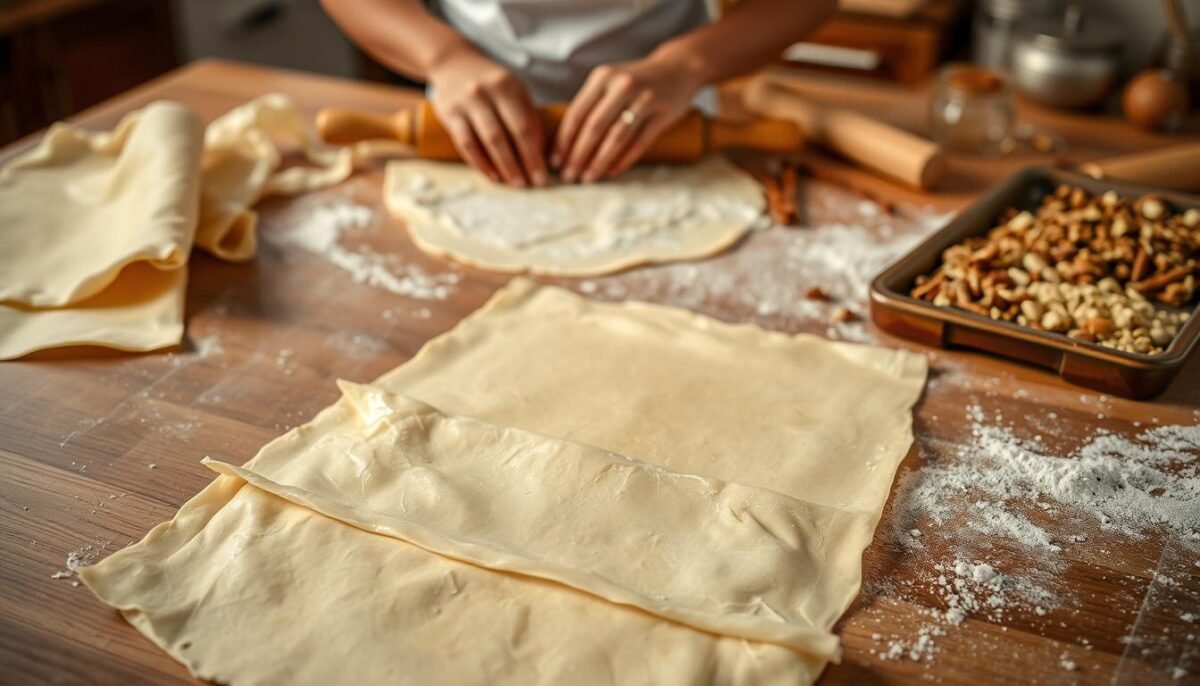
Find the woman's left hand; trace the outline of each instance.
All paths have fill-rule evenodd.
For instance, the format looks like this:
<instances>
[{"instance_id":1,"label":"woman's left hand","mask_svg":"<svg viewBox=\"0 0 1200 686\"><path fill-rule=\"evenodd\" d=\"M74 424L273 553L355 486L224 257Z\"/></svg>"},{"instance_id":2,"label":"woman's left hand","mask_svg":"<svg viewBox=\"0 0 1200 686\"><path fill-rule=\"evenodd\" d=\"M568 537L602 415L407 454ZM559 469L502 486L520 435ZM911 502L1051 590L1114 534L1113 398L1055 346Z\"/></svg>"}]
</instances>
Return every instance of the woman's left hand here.
<instances>
[{"instance_id":1,"label":"woman's left hand","mask_svg":"<svg viewBox=\"0 0 1200 686\"><path fill-rule=\"evenodd\" d=\"M551 159L552 165L560 167L563 180L591 182L618 175L636 163L659 135L687 112L696 93L702 85L678 60L653 56L640 60L595 68L569 106L559 127Z\"/></svg>"}]
</instances>

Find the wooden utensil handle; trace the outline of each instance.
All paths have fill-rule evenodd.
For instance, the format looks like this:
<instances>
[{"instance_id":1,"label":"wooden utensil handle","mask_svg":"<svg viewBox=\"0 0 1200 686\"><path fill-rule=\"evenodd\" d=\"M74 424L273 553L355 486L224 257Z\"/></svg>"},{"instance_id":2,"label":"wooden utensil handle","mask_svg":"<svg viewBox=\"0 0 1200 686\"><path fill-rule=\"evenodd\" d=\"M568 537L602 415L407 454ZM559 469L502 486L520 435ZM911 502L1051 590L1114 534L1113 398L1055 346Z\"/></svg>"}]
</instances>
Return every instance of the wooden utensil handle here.
<instances>
[{"instance_id":1,"label":"wooden utensil handle","mask_svg":"<svg viewBox=\"0 0 1200 686\"><path fill-rule=\"evenodd\" d=\"M648 161L667 162L689 162L699 159L708 151L738 148L780 153L798 150L803 144L803 135L793 122L764 120L748 122L709 121L693 109L660 136L643 157ZM323 109L317 116L317 132L324 141L339 145L350 145L364 140L379 139L395 140L413 147L419 157L436 160L459 160L460 156L452 139L426 100L411 110L402 110L392 115L387 115L334 108ZM556 104L539 108L546 139L552 142L566 112L566 105Z\"/></svg>"},{"instance_id":2,"label":"wooden utensil handle","mask_svg":"<svg viewBox=\"0 0 1200 686\"><path fill-rule=\"evenodd\" d=\"M944 178L946 167L945 158L939 146L932 142L888 124L850 111L820 107L766 75L760 75L748 84L743 95L746 106L759 115L791 120L800 127L802 135L859 164L916 188L927 190L935 188Z\"/></svg>"},{"instance_id":3,"label":"wooden utensil handle","mask_svg":"<svg viewBox=\"0 0 1200 686\"><path fill-rule=\"evenodd\" d=\"M804 146L804 135L799 126L786 119L775 119L763 118L743 122L715 119L707 121L707 150L743 149L780 154L796 152Z\"/></svg>"},{"instance_id":4,"label":"wooden utensil handle","mask_svg":"<svg viewBox=\"0 0 1200 686\"><path fill-rule=\"evenodd\" d=\"M1080 170L1093 177L1120 180L1159 188L1189 192L1200 192L1200 143L1172 145L1161 149L1090 162L1080 165Z\"/></svg>"},{"instance_id":5,"label":"wooden utensil handle","mask_svg":"<svg viewBox=\"0 0 1200 686\"><path fill-rule=\"evenodd\" d=\"M326 142L337 145L349 145L368 140L394 140L407 145L414 145L416 140L413 128L413 113L408 110L402 110L392 115L388 115L340 108L324 108L317 114L316 127L319 137Z\"/></svg>"}]
</instances>

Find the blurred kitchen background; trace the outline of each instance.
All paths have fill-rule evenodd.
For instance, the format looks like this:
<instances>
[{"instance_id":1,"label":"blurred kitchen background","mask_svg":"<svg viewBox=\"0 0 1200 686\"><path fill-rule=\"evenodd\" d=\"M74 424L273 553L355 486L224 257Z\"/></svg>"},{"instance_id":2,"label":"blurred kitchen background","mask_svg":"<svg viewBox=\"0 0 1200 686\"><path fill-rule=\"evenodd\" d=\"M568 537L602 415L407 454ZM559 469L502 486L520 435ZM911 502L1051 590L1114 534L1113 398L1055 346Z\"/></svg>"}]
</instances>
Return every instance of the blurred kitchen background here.
<instances>
[{"instance_id":1,"label":"blurred kitchen background","mask_svg":"<svg viewBox=\"0 0 1200 686\"><path fill-rule=\"evenodd\" d=\"M1122 114L1121 90L1133 75L1147 68L1170 66L1169 77L1183 84L1193 107L1198 103L1200 0L842 0L837 16L806 43L792 46L780 64L890 81L915 89L930 88L941 65L952 59L986 65L1011 76L1016 91L1047 106L1077 108ZM385 81L395 78L351 45L326 17L317 0L0 0L0 144L27 134L188 62L204 58L223 58L346 77ZM1172 106L1154 99L1154 88L1146 88L1157 125L1173 127L1172 113L1154 110Z\"/></svg>"}]
</instances>

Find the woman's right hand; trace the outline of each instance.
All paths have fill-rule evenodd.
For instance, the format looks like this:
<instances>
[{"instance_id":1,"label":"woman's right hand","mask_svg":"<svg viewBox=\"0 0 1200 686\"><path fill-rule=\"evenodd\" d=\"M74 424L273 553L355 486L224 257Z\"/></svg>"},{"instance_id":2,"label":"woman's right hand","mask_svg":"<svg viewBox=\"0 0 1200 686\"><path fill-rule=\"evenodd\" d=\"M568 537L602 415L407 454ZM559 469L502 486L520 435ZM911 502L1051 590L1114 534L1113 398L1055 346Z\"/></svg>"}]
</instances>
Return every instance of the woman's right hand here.
<instances>
[{"instance_id":1,"label":"woman's right hand","mask_svg":"<svg viewBox=\"0 0 1200 686\"><path fill-rule=\"evenodd\" d=\"M521 188L531 185L544 186L548 180L545 158L545 140L540 117L523 83L508 71L469 47L465 46L440 60L429 72L429 80L433 90L432 106L464 159L494 181Z\"/></svg>"}]
</instances>

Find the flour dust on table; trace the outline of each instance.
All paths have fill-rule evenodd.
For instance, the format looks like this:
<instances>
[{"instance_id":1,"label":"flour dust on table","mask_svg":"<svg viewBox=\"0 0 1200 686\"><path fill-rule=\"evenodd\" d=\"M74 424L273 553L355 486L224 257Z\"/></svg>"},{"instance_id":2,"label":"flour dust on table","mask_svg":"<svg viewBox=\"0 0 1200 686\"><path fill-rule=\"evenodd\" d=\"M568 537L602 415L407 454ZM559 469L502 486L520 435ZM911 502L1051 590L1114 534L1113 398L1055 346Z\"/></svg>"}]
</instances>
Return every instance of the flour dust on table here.
<instances>
[{"instance_id":1,"label":"flour dust on table","mask_svg":"<svg viewBox=\"0 0 1200 686\"><path fill-rule=\"evenodd\" d=\"M1122 623L1132 683L1180 670L1191 674L1200 663L1200 633L1187 626L1200 600L1192 581L1200 571L1200 424L1134 424L1128 434L1097 426L1080 437L1059 431L1060 409L1020 417L1024 430L1001 410L984 408L995 393L982 397L970 394L963 419L968 434L962 439L918 435L919 465L899 476L892 506L889 545L920 571L912 583L877 580L867 592L879 598L927 606L926 620L912 632L875 636L872 652L879 660L904 659L927 664L936 660L943 639L987 651L978 630L969 645L955 635L971 619L1046 635L1073 631L1070 619L1092 603L1109 601L1105 593L1121 593L1140 600L1133 613L1110 610L1113 621ZM1105 559L1130 540L1164 540L1163 554L1143 567L1131 564L1125 573L1098 579L1111 590L1095 591L1067 580L1073 574L1086 573L1092 559ZM1059 658L1063 671L1091 671L1097 664L1087 640L1080 637L1074 651ZM1107 398L1083 394L1078 403L1101 421L1115 412ZM929 385L928 394L939 394L964 381L953 365L943 365L943 382Z\"/></svg>"},{"instance_id":2,"label":"flour dust on table","mask_svg":"<svg viewBox=\"0 0 1200 686\"><path fill-rule=\"evenodd\" d=\"M352 246L351 236L368 233L376 225L377 215L373 207L358 202L344 192L332 191L298 198L270 221L264 236L267 242L286 249L298 249L322 258L348 274L354 282L368 285L416 300L443 300L452 295L462 275L454 271L432 274L416 264L406 263L395 253L376 250L364 242Z\"/></svg>"},{"instance_id":3,"label":"flour dust on table","mask_svg":"<svg viewBox=\"0 0 1200 686\"><path fill-rule=\"evenodd\" d=\"M711 157L693 165L639 167L612 181L593 184L556 184L546 188L513 189L492 182L464 165L412 160L389 163L384 193L390 211L404 222L415 243L427 252L493 271L570 276L605 274L641 264L700 258L717 253L736 242L762 215L764 201L760 187L749 175L721 157Z\"/></svg>"},{"instance_id":4,"label":"flour dust on table","mask_svg":"<svg viewBox=\"0 0 1200 686\"><path fill-rule=\"evenodd\" d=\"M866 324L869 281L943 224L946 217L927 208L905 208L898 214L882 213L876 204L860 199L851 192L822 181L804 180L799 197L803 225L798 227L773 227L751 232L734 250L700 261L662 264L581 281L573 287L587 296L609 301L640 300L677 306L726 320L745 319L748 311L752 322L776 330L819 333L830 339L871 342L874 337ZM852 322L837 322L833 314L838 308L845 308L856 315ZM819 298L808 295L819 288Z\"/></svg>"}]
</instances>

